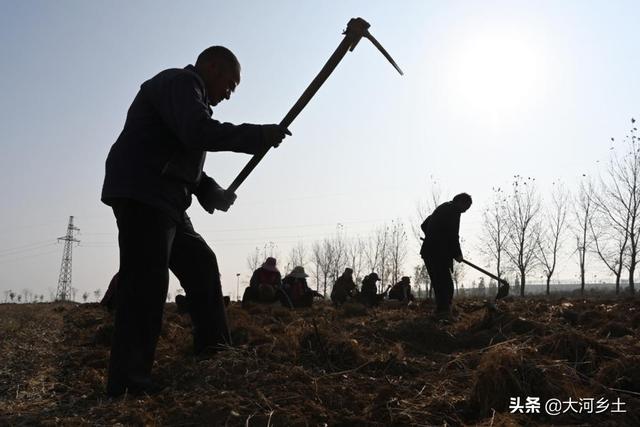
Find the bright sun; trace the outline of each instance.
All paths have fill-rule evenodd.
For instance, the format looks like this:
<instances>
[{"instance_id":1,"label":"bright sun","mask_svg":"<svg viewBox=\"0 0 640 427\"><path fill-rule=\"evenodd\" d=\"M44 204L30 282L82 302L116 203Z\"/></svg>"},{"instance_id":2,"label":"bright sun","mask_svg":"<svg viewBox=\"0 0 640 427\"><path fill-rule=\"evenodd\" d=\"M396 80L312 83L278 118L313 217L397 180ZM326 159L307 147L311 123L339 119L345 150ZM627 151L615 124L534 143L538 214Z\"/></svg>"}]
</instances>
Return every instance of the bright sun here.
<instances>
[{"instance_id":1,"label":"bright sun","mask_svg":"<svg viewBox=\"0 0 640 427\"><path fill-rule=\"evenodd\" d=\"M536 45L525 38L512 35L487 35L470 38L453 54L450 78L450 87L453 95L451 100L456 104L456 108L466 109L470 113L490 121L499 123L533 105L540 94L544 78L543 56Z\"/></svg>"}]
</instances>

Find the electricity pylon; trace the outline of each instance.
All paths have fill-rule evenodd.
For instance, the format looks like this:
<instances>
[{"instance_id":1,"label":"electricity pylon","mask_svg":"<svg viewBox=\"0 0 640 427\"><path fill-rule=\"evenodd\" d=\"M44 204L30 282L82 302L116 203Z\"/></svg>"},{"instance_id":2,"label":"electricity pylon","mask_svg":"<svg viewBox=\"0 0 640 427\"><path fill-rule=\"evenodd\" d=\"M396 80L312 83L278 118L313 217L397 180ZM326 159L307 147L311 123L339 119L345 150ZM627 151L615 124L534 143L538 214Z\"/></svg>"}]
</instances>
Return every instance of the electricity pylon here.
<instances>
[{"instance_id":1,"label":"electricity pylon","mask_svg":"<svg viewBox=\"0 0 640 427\"><path fill-rule=\"evenodd\" d=\"M79 229L73 225L73 216L70 216L66 236L58 238L58 241L64 241L64 247L60 271L56 295L56 301L68 301L71 293L72 277L72 246L73 242L81 242L73 236L75 232L79 231Z\"/></svg>"}]
</instances>

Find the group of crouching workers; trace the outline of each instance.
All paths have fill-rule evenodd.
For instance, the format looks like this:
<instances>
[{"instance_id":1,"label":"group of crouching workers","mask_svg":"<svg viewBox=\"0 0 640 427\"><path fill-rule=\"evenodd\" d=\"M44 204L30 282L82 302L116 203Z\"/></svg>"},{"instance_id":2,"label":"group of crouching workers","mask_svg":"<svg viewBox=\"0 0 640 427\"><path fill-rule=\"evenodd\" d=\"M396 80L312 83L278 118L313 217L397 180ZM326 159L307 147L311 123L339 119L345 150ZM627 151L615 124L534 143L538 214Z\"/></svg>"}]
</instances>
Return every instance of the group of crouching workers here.
<instances>
[{"instance_id":1,"label":"group of crouching workers","mask_svg":"<svg viewBox=\"0 0 640 427\"><path fill-rule=\"evenodd\" d=\"M243 307L252 302L269 304L279 302L284 306L291 308L311 307L313 303L314 298L324 298L321 294L309 288L306 279L308 276L303 267L299 266L296 267L282 279L281 274L276 265L276 259L272 257L268 257L262 265L262 266L255 270L251 277L249 285L245 290L242 301Z\"/></svg>"},{"instance_id":2,"label":"group of crouching workers","mask_svg":"<svg viewBox=\"0 0 640 427\"><path fill-rule=\"evenodd\" d=\"M244 307L251 303L258 303L271 304L279 301L283 306L292 308L311 307L315 298L324 299L323 295L309 288L306 279L308 275L300 265L296 267L282 279L275 258L269 256L261 266L255 270L243 295L242 303ZM378 306L386 298L406 302L410 302L415 300L411 291L410 278L406 276L400 281L379 294L378 283L380 279L377 273L373 272L363 278L360 290L354 281L352 268L346 268L342 275L338 278L333 286L330 298L335 306L339 306L347 302L357 302L369 307Z\"/></svg>"}]
</instances>

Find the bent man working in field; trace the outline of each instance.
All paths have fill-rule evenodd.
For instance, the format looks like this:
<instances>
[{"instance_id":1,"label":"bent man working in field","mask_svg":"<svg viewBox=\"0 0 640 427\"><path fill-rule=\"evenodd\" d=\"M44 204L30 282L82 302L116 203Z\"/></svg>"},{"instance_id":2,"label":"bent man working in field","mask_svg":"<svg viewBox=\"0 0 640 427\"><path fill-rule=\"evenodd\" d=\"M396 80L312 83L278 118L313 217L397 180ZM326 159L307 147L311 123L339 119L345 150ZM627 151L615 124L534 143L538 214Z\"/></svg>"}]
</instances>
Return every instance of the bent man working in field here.
<instances>
[{"instance_id":1,"label":"bent man working in field","mask_svg":"<svg viewBox=\"0 0 640 427\"><path fill-rule=\"evenodd\" d=\"M462 262L463 258L459 240L460 215L469 209L472 203L472 197L464 192L455 196L452 200L439 205L429 217L422 223L421 228L425 235L420 254L424 261L433 287L436 303L436 317L443 320L449 321L453 320L451 308L454 290L454 284L451 276L454 258L457 262Z\"/></svg>"},{"instance_id":2,"label":"bent man working in field","mask_svg":"<svg viewBox=\"0 0 640 427\"><path fill-rule=\"evenodd\" d=\"M232 124L213 120L211 107L229 98L240 81L240 65L234 54L224 47L214 46L202 52L193 66L165 70L143 83L129 109L123 131L111 148L106 161L106 171L101 200L112 208L117 222L120 261L114 335L111 350L107 387L107 394L117 396L126 392L145 392L153 389L150 376L160 329L169 280L169 269L176 275L185 291L192 323L194 348L196 352L219 348L220 344L231 344L223 299L216 255L200 235L196 233L186 212L193 194L205 210L212 214L214 210L227 211L236 199L236 195L223 189L203 171L206 151L229 151L252 154L277 146L289 132L278 125Z\"/></svg>"},{"instance_id":3,"label":"bent man working in field","mask_svg":"<svg viewBox=\"0 0 640 427\"><path fill-rule=\"evenodd\" d=\"M335 306L339 306L356 297L358 293L357 285L355 283L353 279L353 269L349 268L346 268L341 276L336 281L331 292L330 297Z\"/></svg>"}]
</instances>

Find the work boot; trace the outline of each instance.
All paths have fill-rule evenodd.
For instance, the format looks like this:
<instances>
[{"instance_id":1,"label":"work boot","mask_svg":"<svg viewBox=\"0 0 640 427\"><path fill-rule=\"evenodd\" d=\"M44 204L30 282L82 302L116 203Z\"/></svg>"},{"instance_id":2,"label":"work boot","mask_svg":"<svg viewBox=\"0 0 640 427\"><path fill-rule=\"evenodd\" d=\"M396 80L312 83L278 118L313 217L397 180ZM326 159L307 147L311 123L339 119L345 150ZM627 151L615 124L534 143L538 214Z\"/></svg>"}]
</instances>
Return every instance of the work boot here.
<instances>
[{"instance_id":1,"label":"work boot","mask_svg":"<svg viewBox=\"0 0 640 427\"><path fill-rule=\"evenodd\" d=\"M175 300L176 307L178 314L187 314L189 311L189 307L187 298L183 295L176 295Z\"/></svg>"},{"instance_id":2,"label":"work boot","mask_svg":"<svg viewBox=\"0 0 640 427\"><path fill-rule=\"evenodd\" d=\"M146 377L137 377L128 380L125 384L116 384L118 385L110 384L107 388L106 393L108 397L118 397L127 394L137 396L145 394L153 394L161 392L166 387L152 382L150 378Z\"/></svg>"},{"instance_id":3,"label":"work boot","mask_svg":"<svg viewBox=\"0 0 640 427\"><path fill-rule=\"evenodd\" d=\"M457 321L457 317L453 314L451 306L449 306L449 307L445 309L437 310L434 314L435 319L440 322L449 324L454 322Z\"/></svg>"}]
</instances>

